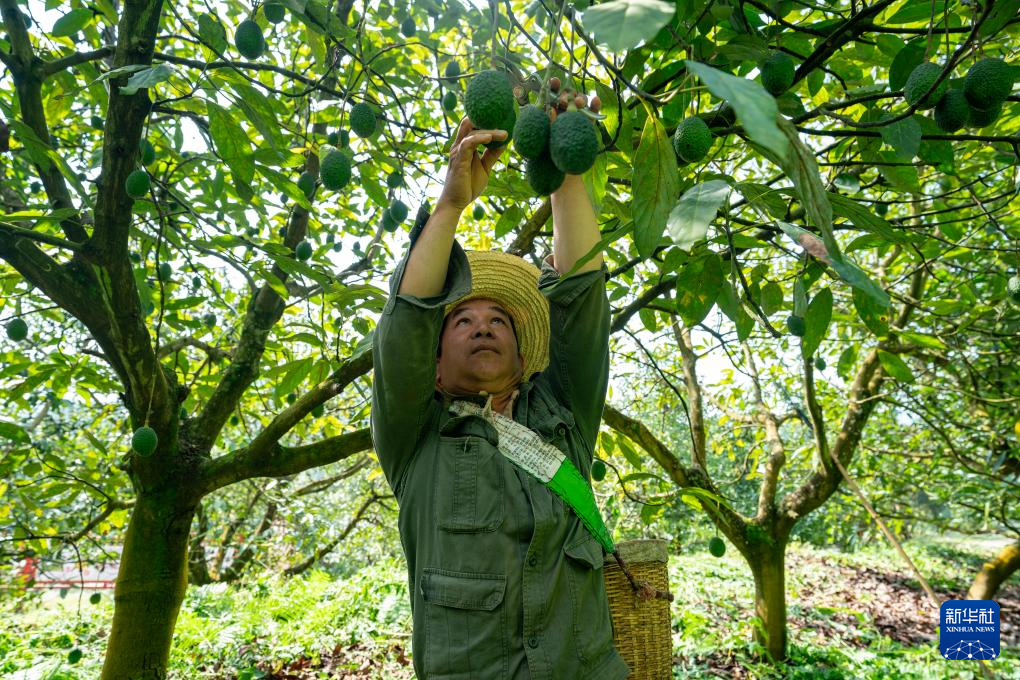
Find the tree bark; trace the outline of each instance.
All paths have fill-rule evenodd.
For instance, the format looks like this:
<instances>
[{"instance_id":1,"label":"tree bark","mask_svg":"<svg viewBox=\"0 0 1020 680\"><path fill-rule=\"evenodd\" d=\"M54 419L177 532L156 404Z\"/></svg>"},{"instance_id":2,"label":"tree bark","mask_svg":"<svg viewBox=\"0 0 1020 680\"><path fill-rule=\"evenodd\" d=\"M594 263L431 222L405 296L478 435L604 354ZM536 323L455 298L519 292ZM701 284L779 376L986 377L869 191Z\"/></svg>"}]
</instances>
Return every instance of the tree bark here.
<instances>
[{"instance_id":1,"label":"tree bark","mask_svg":"<svg viewBox=\"0 0 1020 680\"><path fill-rule=\"evenodd\" d=\"M195 503L183 504L176 492L172 491L161 495L139 494L126 533L115 591L115 610L101 680L165 680L168 660L175 624L187 585L187 556L190 527L195 510Z\"/></svg>"},{"instance_id":2,"label":"tree bark","mask_svg":"<svg viewBox=\"0 0 1020 680\"><path fill-rule=\"evenodd\" d=\"M205 585L213 582L210 574L207 560L205 554L205 541L209 528L208 519L200 502L196 508L195 518L198 522L191 540L188 553L188 565L189 583L193 585Z\"/></svg>"},{"instance_id":3,"label":"tree bark","mask_svg":"<svg viewBox=\"0 0 1020 680\"><path fill-rule=\"evenodd\" d=\"M975 578L967 593L967 599L988 600L993 599L1001 584L1020 568L1020 539L1004 548L991 560L985 563Z\"/></svg>"},{"instance_id":4,"label":"tree bark","mask_svg":"<svg viewBox=\"0 0 1020 680\"><path fill-rule=\"evenodd\" d=\"M787 655L787 626L785 588L785 541L775 541L775 543L761 548L750 564L755 584L755 606L756 616L761 620L761 625L754 628L754 640L763 647L770 661L775 662L785 660Z\"/></svg>"}]
</instances>

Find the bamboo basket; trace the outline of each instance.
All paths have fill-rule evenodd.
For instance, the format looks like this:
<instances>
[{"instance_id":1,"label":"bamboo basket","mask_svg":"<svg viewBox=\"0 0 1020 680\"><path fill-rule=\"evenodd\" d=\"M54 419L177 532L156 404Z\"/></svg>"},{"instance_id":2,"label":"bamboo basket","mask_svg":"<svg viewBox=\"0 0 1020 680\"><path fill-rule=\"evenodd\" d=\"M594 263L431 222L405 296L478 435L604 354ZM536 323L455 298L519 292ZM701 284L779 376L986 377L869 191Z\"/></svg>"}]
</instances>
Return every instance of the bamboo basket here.
<instances>
[{"instance_id":1,"label":"bamboo basket","mask_svg":"<svg viewBox=\"0 0 1020 680\"><path fill-rule=\"evenodd\" d=\"M661 599L640 600L614 558L607 556L604 568L604 577L613 627L615 646L632 671L627 680L667 680L671 677L672 657L671 621L668 601ZM669 591L667 564L668 554L667 541L656 539L625 541L616 545L620 555L637 581L647 581L654 587L664 591Z\"/></svg>"}]
</instances>

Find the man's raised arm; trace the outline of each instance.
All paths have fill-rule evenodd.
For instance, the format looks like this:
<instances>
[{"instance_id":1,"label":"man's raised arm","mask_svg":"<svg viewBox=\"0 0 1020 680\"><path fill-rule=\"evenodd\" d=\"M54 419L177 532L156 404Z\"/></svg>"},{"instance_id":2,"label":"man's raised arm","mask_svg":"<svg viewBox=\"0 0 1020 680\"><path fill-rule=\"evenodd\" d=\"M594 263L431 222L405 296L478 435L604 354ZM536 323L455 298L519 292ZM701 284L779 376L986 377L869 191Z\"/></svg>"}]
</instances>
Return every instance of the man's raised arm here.
<instances>
[{"instance_id":1,"label":"man's raised arm","mask_svg":"<svg viewBox=\"0 0 1020 680\"><path fill-rule=\"evenodd\" d=\"M477 146L496 140L505 140L508 134L502 130L475 130L468 119L463 118L450 152L450 162L444 187L435 209L414 245L404 271L399 293L424 298L438 296L443 289L455 231L463 210L480 195L486 185L489 173L505 148L487 149L481 157L476 152Z\"/></svg>"},{"instance_id":2,"label":"man's raised arm","mask_svg":"<svg viewBox=\"0 0 1020 680\"><path fill-rule=\"evenodd\" d=\"M601 236L590 199L581 176L568 174L559 189L552 194L553 240L554 267L561 274L565 273L600 240ZM601 251L580 268L577 273L601 269L603 259Z\"/></svg>"}]
</instances>

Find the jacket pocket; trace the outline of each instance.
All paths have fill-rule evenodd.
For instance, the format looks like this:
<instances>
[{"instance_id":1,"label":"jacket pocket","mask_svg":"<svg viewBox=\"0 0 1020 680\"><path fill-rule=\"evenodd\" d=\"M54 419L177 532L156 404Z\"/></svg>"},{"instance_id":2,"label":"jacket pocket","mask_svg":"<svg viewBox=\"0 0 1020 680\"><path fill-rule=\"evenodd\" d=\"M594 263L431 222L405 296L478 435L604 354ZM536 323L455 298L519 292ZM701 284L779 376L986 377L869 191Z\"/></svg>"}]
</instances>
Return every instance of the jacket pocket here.
<instances>
[{"instance_id":1,"label":"jacket pocket","mask_svg":"<svg viewBox=\"0 0 1020 680\"><path fill-rule=\"evenodd\" d=\"M425 567L421 581L421 593L425 603L425 667L427 680L501 680L508 675L508 646L506 609L503 605L506 582L505 575L459 572Z\"/></svg>"},{"instance_id":2,"label":"jacket pocket","mask_svg":"<svg viewBox=\"0 0 1020 680\"><path fill-rule=\"evenodd\" d=\"M571 593L573 635L578 657L583 665L601 657L612 643L612 627L603 577L604 558L602 548L584 527L578 523L580 529L575 533L576 539L565 547L567 578Z\"/></svg>"},{"instance_id":3,"label":"jacket pocket","mask_svg":"<svg viewBox=\"0 0 1020 680\"><path fill-rule=\"evenodd\" d=\"M475 436L453 437L441 437L435 490L436 514L439 527L445 531L459 533L474 533L495 531L502 523L504 518L504 485L501 461L495 458L502 455L485 440Z\"/></svg>"}]
</instances>

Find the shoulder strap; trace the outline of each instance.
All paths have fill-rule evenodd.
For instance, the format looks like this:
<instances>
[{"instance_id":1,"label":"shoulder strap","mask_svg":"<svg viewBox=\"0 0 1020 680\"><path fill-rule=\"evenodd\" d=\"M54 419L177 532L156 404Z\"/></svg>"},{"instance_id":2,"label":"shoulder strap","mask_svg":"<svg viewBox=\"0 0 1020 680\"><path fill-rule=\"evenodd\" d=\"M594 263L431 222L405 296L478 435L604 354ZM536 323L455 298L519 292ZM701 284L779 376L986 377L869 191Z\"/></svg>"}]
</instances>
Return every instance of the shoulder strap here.
<instances>
[{"instance_id":1,"label":"shoulder strap","mask_svg":"<svg viewBox=\"0 0 1020 680\"><path fill-rule=\"evenodd\" d=\"M568 458L558 448L542 440L536 432L501 414L463 400L457 400L449 408L460 415L471 414L486 418L496 429L499 436L498 451L513 463L536 478L556 494L572 509L599 544L609 553L613 553L615 549L611 536L597 507L591 487Z\"/></svg>"}]
</instances>

